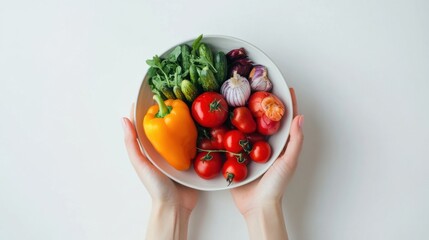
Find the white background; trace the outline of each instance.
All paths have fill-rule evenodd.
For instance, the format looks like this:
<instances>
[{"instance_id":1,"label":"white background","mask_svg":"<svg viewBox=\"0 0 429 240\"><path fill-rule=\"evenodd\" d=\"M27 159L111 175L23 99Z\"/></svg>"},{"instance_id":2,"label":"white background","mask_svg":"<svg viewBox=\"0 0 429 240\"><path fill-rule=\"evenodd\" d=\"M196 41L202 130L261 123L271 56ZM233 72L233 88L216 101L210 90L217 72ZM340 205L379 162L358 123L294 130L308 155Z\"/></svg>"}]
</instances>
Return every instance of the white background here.
<instances>
[{"instance_id":1,"label":"white background","mask_svg":"<svg viewBox=\"0 0 429 240\"><path fill-rule=\"evenodd\" d=\"M350 239L427 239L429 218L429 2L424 0L396 0L368 1L350 0L254 1L87 1L86 0L0 1L0 239L142 239L145 234L150 207L150 198L131 167L124 148L120 118L128 115L146 70L145 60L177 43L197 36L201 33L229 35L251 42L269 55L283 71L289 85L296 89L300 112L305 115L305 144L297 172L287 191L283 204L290 238L339 240ZM234 206L229 191L203 193L190 222L189 239L248 239L246 224Z\"/></svg>"}]
</instances>

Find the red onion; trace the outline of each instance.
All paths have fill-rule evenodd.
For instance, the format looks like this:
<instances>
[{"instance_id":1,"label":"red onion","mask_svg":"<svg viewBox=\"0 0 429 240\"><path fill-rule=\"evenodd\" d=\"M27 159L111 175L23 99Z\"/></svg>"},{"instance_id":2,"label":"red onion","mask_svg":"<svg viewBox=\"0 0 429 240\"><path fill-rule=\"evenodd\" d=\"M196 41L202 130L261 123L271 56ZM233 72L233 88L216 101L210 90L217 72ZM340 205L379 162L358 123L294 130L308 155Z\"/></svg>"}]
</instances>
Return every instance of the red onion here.
<instances>
[{"instance_id":1,"label":"red onion","mask_svg":"<svg viewBox=\"0 0 429 240\"><path fill-rule=\"evenodd\" d=\"M229 62L232 62L238 59L244 58L248 57L247 56L246 52L244 48L240 48L238 49L234 49L230 51L226 54L226 56Z\"/></svg>"},{"instance_id":2,"label":"red onion","mask_svg":"<svg viewBox=\"0 0 429 240\"><path fill-rule=\"evenodd\" d=\"M247 78L249 74L252 69L253 65L251 60L247 58L243 58L237 60L232 63L230 68L229 73L231 77L233 76L234 72L237 72L239 75Z\"/></svg>"},{"instance_id":3,"label":"red onion","mask_svg":"<svg viewBox=\"0 0 429 240\"><path fill-rule=\"evenodd\" d=\"M246 103L250 96L251 90L249 82L247 79L241 76L237 73L235 72L233 76L222 84L221 89L221 93L225 98L229 105L233 107L244 106L245 106Z\"/></svg>"}]
</instances>

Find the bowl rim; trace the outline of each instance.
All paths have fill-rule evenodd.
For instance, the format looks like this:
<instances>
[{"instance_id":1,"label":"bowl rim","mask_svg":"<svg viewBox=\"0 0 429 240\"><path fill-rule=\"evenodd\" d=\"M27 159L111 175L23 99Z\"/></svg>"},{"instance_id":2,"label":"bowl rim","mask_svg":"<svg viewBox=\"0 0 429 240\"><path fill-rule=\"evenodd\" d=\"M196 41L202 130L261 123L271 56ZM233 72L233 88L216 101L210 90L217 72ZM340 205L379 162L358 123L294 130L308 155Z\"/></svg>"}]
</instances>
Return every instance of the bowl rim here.
<instances>
[{"instance_id":1,"label":"bowl rim","mask_svg":"<svg viewBox=\"0 0 429 240\"><path fill-rule=\"evenodd\" d=\"M282 153L281 150L280 154L261 174L253 176L252 178L248 178L243 181L222 187L203 188L196 185L192 185L170 175L170 174L160 167L149 157L147 152L140 140L141 136L137 130L136 122L137 110L137 105L139 101L140 93L143 87L147 74L147 70L146 70L137 92L137 96L132 110L133 115L132 122L136 130L137 141L141 150L146 158L160 171L169 178L174 181L184 186L194 189L205 191L213 191L228 190L248 184L263 176L271 167ZM209 38L220 38L232 40L244 43L256 49L262 53L266 57L267 57L279 72L284 80L289 89L290 88L287 84L284 75L281 70L275 62L262 50L253 44L239 38L227 35L213 34L204 34L202 39ZM165 49L159 56L166 54L170 50L177 46L190 42L196 39L195 37L193 38L189 38L178 43ZM294 112L293 105L294 104L290 104L288 111L291 115ZM287 137L285 143L287 143L287 139L289 138L291 123L286 131ZM292 101L290 91L287 92L285 97ZM293 121L293 115L292 118Z\"/></svg>"}]
</instances>

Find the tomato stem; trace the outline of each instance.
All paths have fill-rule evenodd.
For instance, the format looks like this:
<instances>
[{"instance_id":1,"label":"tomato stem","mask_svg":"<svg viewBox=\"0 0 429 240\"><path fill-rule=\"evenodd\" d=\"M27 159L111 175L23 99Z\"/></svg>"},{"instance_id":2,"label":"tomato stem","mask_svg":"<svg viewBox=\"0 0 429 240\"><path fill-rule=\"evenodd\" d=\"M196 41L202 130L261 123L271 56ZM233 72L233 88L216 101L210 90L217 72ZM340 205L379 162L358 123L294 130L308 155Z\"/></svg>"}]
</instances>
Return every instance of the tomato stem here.
<instances>
[{"instance_id":1,"label":"tomato stem","mask_svg":"<svg viewBox=\"0 0 429 240\"><path fill-rule=\"evenodd\" d=\"M234 174L232 173L227 172L227 176L226 181L228 182L228 186L230 186L234 178Z\"/></svg>"},{"instance_id":2,"label":"tomato stem","mask_svg":"<svg viewBox=\"0 0 429 240\"><path fill-rule=\"evenodd\" d=\"M226 109L222 103L221 104L221 99L214 99L209 105L209 112L222 111L222 110L226 112L228 112L228 108L226 106Z\"/></svg>"},{"instance_id":3,"label":"tomato stem","mask_svg":"<svg viewBox=\"0 0 429 240\"><path fill-rule=\"evenodd\" d=\"M207 152L207 153L203 158L202 160L207 161L211 160L213 158L211 154L210 156L210 152Z\"/></svg>"},{"instance_id":4,"label":"tomato stem","mask_svg":"<svg viewBox=\"0 0 429 240\"><path fill-rule=\"evenodd\" d=\"M220 99L215 99L217 100L213 100L210 104L209 107L210 105L210 110L208 111L212 112L216 111L220 111L221 109Z\"/></svg>"},{"instance_id":5,"label":"tomato stem","mask_svg":"<svg viewBox=\"0 0 429 240\"><path fill-rule=\"evenodd\" d=\"M243 153L236 153L225 150L207 150L199 148L196 149L202 152L207 152L206 156L210 156L208 155L212 152L220 152L229 153L233 155L234 156L238 157L237 160L239 163L243 163L247 160L246 159L243 155ZM211 160L209 159L204 159L207 160Z\"/></svg>"},{"instance_id":6,"label":"tomato stem","mask_svg":"<svg viewBox=\"0 0 429 240\"><path fill-rule=\"evenodd\" d=\"M208 152L208 154L212 152L220 152L229 153L235 156L242 156L242 154L240 153L236 153L225 150L211 150L210 148L210 150L198 148L196 149L202 152Z\"/></svg>"},{"instance_id":7,"label":"tomato stem","mask_svg":"<svg viewBox=\"0 0 429 240\"><path fill-rule=\"evenodd\" d=\"M247 139L245 140L240 140L239 143L240 145L246 153L250 153L251 149L252 151L252 146L250 141Z\"/></svg>"}]
</instances>

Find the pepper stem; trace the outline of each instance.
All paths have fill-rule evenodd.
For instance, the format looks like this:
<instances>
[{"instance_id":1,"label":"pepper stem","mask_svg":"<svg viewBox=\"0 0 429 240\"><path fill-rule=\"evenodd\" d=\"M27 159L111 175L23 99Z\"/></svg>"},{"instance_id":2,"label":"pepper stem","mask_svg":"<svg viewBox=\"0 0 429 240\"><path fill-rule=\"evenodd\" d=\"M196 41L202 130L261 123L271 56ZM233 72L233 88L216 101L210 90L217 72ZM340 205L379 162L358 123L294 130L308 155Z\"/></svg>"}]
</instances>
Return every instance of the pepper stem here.
<instances>
[{"instance_id":1,"label":"pepper stem","mask_svg":"<svg viewBox=\"0 0 429 240\"><path fill-rule=\"evenodd\" d=\"M153 97L153 98L157 103L159 107L159 110L157 114L156 115L157 118L162 118L171 112L170 111L170 110L166 105L161 97L157 94L156 93Z\"/></svg>"}]
</instances>

